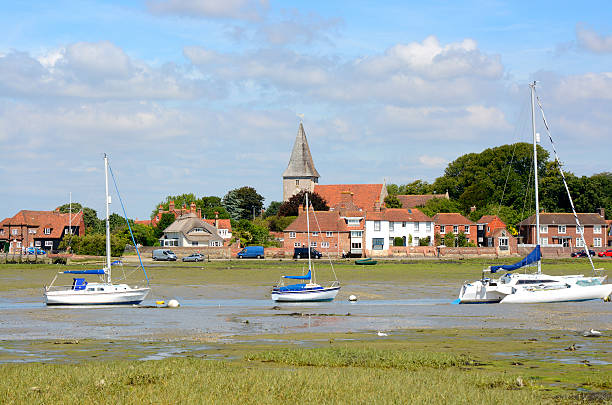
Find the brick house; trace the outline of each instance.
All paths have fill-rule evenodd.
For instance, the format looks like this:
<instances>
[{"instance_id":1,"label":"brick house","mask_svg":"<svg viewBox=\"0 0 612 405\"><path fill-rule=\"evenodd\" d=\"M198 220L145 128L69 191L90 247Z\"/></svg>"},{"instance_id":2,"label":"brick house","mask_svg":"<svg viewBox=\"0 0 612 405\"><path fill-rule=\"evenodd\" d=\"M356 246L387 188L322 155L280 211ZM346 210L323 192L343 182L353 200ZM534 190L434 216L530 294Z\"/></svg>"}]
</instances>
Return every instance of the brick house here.
<instances>
[{"instance_id":1,"label":"brick house","mask_svg":"<svg viewBox=\"0 0 612 405\"><path fill-rule=\"evenodd\" d=\"M584 244L577 229L575 220L572 213L540 213L540 246L558 246L583 248ZM577 215L584 232L584 237L588 247L601 248L606 247L608 243L608 225L604 219L603 210L599 213L578 213ZM535 214L518 224L521 243L532 244L536 244L536 223Z\"/></svg>"},{"instance_id":2,"label":"brick house","mask_svg":"<svg viewBox=\"0 0 612 405\"><path fill-rule=\"evenodd\" d=\"M436 233L440 234L443 239L446 234L453 232L457 240L457 236L461 231L465 234L467 241L476 244L477 240L477 228L475 223L458 213L438 213L433 218L435 225L434 235Z\"/></svg>"},{"instance_id":3,"label":"brick house","mask_svg":"<svg viewBox=\"0 0 612 405\"><path fill-rule=\"evenodd\" d=\"M434 232L433 219L424 214L417 209L391 208L383 208L378 211L369 211L366 215L366 249L377 251L387 251L390 246L394 246L394 241L396 237L403 238L403 246L419 246L421 239L429 238L429 244L433 244Z\"/></svg>"},{"instance_id":4,"label":"brick house","mask_svg":"<svg viewBox=\"0 0 612 405\"><path fill-rule=\"evenodd\" d=\"M476 222L477 226L477 245L484 247L491 247L495 246L495 240L493 234L497 229L506 229L506 224L496 215L484 215Z\"/></svg>"},{"instance_id":5,"label":"brick house","mask_svg":"<svg viewBox=\"0 0 612 405\"><path fill-rule=\"evenodd\" d=\"M11 253L18 253L27 247L37 247L47 251L57 250L64 235L72 233L73 235L80 236L84 234L85 228L82 212L72 213L61 213L58 211L40 211L22 210L12 217L4 219L0 224L0 244L3 249L7 249Z\"/></svg>"}]
</instances>

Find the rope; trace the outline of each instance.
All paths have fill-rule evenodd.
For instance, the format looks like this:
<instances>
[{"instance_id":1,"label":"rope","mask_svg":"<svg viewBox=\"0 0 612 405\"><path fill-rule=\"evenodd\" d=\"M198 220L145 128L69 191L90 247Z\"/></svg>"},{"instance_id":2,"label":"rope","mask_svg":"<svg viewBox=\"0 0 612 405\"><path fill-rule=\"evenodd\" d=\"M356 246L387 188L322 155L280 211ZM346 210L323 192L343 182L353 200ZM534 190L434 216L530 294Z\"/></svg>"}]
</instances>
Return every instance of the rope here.
<instances>
[{"instance_id":1,"label":"rope","mask_svg":"<svg viewBox=\"0 0 612 405\"><path fill-rule=\"evenodd\" d=\"M338 279L334 269L333 264L331 260L331 256L329 254L329 248L328 248L326 253L333 273L336 281L338 281ZM319 234L321 235L321 239L322 237L321 229L316 216L314 208L311 203L310 205L313 207L313 215L319 231ZM308 210L311 207L307 207Z\"/></svg>"},{"instance_id":2,"label":"rope","mask_svg":"<svg viewBox=\"0 0 612 405\"><path fill-rule=\"evenodd\" d=\"M109 170L120 202L124 215L125 220L129 230L131 238L137 253L139 259L140 265L147 281L147 285L149 286L149 280L144 266L142 262L141 256L137 245L129 222L127 216L123 202L119 192L118 188L112 169L109 163Z\"/></svg>"},{"instance_id":3,"label":"rope","mask_svg":"<svg viewBox=\"0 0 612 405\"><path fill-rule=\"evenodd\" d=\"M555 157L563 182L571 207L574 219L577 227L580 231L580 236L583 242L584 248L594 273L595 273L595 270L591 255L590 254L588 246L584 237L584 229L580 224L570 192L564 173L562 169L562 165L558 156L548 123L547 122L539 96L536 95L537 104L541 112L542 117L543 121L549 140L550 140Z\"/></svg>"}]
</instances>

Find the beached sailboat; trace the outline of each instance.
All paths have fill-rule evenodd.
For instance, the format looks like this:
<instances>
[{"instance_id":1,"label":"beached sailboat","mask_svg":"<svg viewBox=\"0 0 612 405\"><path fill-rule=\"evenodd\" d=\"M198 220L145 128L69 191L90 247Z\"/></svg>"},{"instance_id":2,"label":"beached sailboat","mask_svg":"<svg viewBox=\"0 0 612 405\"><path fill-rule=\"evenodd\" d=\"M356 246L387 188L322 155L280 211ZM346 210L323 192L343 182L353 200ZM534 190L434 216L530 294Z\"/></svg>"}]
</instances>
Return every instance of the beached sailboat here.
<instances>
[{"instance_id":1,"label":"beached sailboat","mask_svg":"<svg viewBox=\"0 0 612 405\"><path fill-rule=\"evenodd\" d=\"M86 270L69 270L58 273L49 286L44 286L44 300L47 305L115 305L138 304L144 300L150 290L147 277L147 287L130 286L126 284L113 284L111 274L113 265L120 264L119 260L111 263L110 229L109 218L109 205L111 201L108 189L108 173L109 169L108 157L104 154L105 174L106 236L106 264L102 269ZM98 275L102 281L92 282L87 282L84 277L74 277L72 285L64 286L53 286L59 274L90 275ZM139 258L141 267L146 277L146 273L142 262L138 248L134 240L129 222L126 220Z\"/></svg>"},{"instance_id":2,"label":"beached sailboat","mask_svg":"<svg viewBox=\"0 0 612 405\"><path fill-rule=\"evenodd\" d=\"M332 301L336 296L340 288L340 284L337 279L328 286L324 287L316 283L315 275L309 247L308 252L308 271L305 275L299 276L282 276L278 284L274 286L271 292L271 299L278 302L305 302ZM309 215L310 207L308 199L308 193L305 194L306 202L307 242L310 248L310 226ZM307 281L306 283L288 285L284 285L284 279L300 280ZM333 265L330 259L330 263L333 271Z\"/></svg>"},{"instance_id":3,"label":"beached sailboat","mask_svg":"<svg viewBox=\"0 0 612 405\"><path fill-rule=\"evenodd\" d=\"M532 252L516 264L491 266L483 271L483 279L463 284L458 297L458 303L544 303L578 301L582 301L608 298L612 292L612 284L604 284L608 276L598 275L587 277L580 275L554 276L541 273L541 255L540 246L538 243ZM537 157L537 146L538 138L535 127L535 82L530 84L531 94L533 144L535 185L536 225L536 241L540 241ZM510 272L528 266L537 267L536 273L507 273L499 279L493 279L486 277L486 273L495 273L499 270L504 270ZM577 227L580 231L580 235L585 246L584 234L577 215L562 170L561 172L563 180L570 202ZM596 273L590 253L586 249L593 272ZM555 149L555 156L561 171L561 165ZM545 126L548 132L548 127L542 111ZM541 110L541 104L537 103Z\"/></svg>"}]
</instances>

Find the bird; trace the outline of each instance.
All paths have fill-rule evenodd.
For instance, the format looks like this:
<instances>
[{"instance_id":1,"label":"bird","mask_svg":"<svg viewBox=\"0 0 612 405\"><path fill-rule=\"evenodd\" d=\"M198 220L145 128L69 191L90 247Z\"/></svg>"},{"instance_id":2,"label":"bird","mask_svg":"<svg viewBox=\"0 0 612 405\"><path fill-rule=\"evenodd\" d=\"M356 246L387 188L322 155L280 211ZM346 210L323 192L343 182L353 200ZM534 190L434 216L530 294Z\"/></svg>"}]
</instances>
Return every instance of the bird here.
<instances>
[{"instance_id":1,"label":"bird","mask_svg":"<svg viewBox=\"0 0 612 405\"><path fill-rule=\"evenodd\" d=\"M586 337L598 337L602 336L602 333L599 331L592 329L589 330L584 332L583 331L583 336Z\"/></svg>"},{"instance_id":2,"label":"bird","mask_svg":"<svg viewBox=\"0 0 612 405\"><path fill-rule=\"evenodd\" d=\"M377 331L377 335L381 337L388 336L388 334L386 333L381 331Z\"/></svg>"},{"instance_id":3,"label":"bird","mask_svg":"<svg viewBox=\"0 0 612 405\"><path fill-rule=\"evenodd\" d=\"M573 344L564 350L569 351L575 351L576 349L576 348L575 344Z\"/></svg>"}]
</instances>

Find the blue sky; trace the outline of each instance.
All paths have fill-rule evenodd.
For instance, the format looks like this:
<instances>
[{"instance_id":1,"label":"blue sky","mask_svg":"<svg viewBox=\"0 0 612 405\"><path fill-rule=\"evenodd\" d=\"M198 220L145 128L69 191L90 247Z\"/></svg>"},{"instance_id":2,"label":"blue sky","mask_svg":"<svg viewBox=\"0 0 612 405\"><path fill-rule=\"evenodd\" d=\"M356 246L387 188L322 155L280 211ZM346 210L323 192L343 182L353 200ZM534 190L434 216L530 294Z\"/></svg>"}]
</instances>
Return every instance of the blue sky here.
<instances>
[{"instance_id":1,"label":"blue sky","mask_svg":"<svg viewBox=\"0 0 612 405\"><path fill-rule=\"evenodd\" d=\"M464 153L480 151L488 147L528 140L528 81L536 80L565 168L581 176L610 170L612 107L612 8L608 3L494 1L424 2L389 1L385 2L287 2L236 0L103 1L15 2L4 5L0 18L0 149L4 152L0 165L1 217L11 216L20 209L51 209L67 201L70 191L74 199L102 212L102 153L109 154L131 217L146 218L157 203L169 194L223 195L230 189L246 185L254 186L269 202L281 199L281 174L286 167L301 113L321 183L409 182L418 179L431 181L440 175L448 163Z\"/></svg>"}]
</instances>

